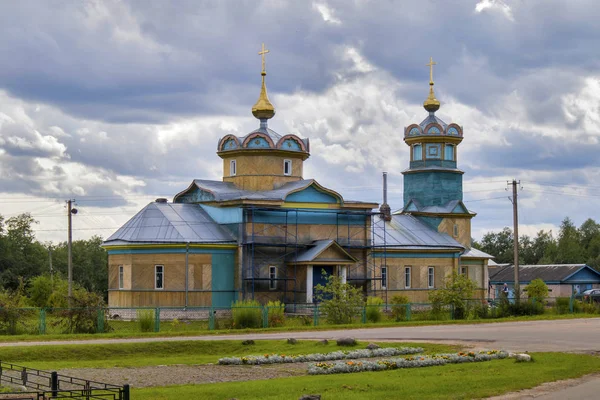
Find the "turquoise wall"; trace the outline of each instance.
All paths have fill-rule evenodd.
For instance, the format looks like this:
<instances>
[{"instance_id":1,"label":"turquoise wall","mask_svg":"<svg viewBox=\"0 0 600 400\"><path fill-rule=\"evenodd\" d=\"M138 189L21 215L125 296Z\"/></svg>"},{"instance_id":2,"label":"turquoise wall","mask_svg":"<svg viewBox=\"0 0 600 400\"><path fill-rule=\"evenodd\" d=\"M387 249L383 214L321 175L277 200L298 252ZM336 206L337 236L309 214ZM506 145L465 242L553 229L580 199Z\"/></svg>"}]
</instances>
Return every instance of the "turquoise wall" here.
<instances>
[{"instance_id":1,"label":"turquoise wall","mask_svg":"<svg viewBox=\"0 0 600 400\"><path fill-rule=\"evenodd\" d=\"M463 196L462 189L462 174L457 172L443 171L421 171L414 173L408 173L404 174L404 206L406 206L411 199L415 199L423 206L442 206L453 200L462 200Z\"/></svg>"},{"instance_id":2,"label":"turquoise wall","mask_svg":"<svg viewBox=\"0 0 600 400\"><path fill-rule=\"evenodd\" d=\"M234 285L235 280L234 277L234 253L232 252L228 254L212 254L212 307L231 307L232 302L236 300L236 293Z\"/></svg>"},{"instance_id":3,"label":"turquoise wall","mask_svg":"<svg viewBox=\"0 0 600 400\"><path fill-rule=\"evenodd\" d=\"M569 283L586 282L600 283L600 274L587 268L585 268L580 270L576 273L564 281Z\"/></svg>"},{"instance_id":4,"label":"turquoise wall","mask_svg":"<svg viewBox=\"0 0 600 400\"><path fill-rule=\"evenodd\" d=\"M207 212L212 219L219 224L234 224L241 223L243 219L242 213L242 209L239 207L216 207L204 205L199 205L203 210Z\"/></svg>"},{"instance_id":5,"label":"turquoise wall","mask_svg":"<svg viewBox=\"0 0 600 400\"><path fill-rule=\"evenodd\" d=\"M300 202L323 203L338 203L340 199L332 195L318 190L314 186L310 186L305 189L301 191L290 194L285 199L286 202Z\"/></svg>"}]
</instances>

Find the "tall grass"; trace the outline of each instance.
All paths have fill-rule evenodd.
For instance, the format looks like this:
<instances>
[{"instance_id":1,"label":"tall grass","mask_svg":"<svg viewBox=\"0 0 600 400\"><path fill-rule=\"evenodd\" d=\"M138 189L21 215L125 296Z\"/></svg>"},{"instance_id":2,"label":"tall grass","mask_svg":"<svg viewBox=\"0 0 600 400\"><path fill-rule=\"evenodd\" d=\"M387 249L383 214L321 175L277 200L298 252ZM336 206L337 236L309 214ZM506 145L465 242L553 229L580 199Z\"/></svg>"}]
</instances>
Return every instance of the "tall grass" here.
<instances>
[{"instance_id":1,"label":"tall grass","mask_svg":"<svg viewBox=\"0 0 600 400\"><path fill-rule=\"evenodd\" d=\"M262 327L262 306L257 300L241 300L233 303L232 306L233 328L237 329L254 328Z\"/></svg>"},{"instance_id":2,"label":"tall grass","mask_svg":"<svg viewBox=\"0 0 600 400\"><path fill-rule=\"evenodd\" d=\"M366 304L366 317L367 321L375 323L381 321L382 317L382 311L381 307L384 303L383 299L376 297L368 297Z\"/></svg>"},{"instance_id":3,"label":"tall grass","mask_svg":"<svg viewBox=\"0 0 600 400\"><path fill-rule=\"evenodd\" d=\"M269 301L266 306L268 309L268 327L280 327L285 325L285 316L284 312L285 306L282 302L278 301Z\"/></svg>"},{"instance_id":4,"label":"tall grass","mask_svg":"<svg viewBox=\"0 0 600 400\"><path fill-rule=\"evenodd\" d=\"M154 332L154 325L155 319L154 310L150 309L140 309L136 311L138 324L141 332Z\"/></svg>"}]
</instances>

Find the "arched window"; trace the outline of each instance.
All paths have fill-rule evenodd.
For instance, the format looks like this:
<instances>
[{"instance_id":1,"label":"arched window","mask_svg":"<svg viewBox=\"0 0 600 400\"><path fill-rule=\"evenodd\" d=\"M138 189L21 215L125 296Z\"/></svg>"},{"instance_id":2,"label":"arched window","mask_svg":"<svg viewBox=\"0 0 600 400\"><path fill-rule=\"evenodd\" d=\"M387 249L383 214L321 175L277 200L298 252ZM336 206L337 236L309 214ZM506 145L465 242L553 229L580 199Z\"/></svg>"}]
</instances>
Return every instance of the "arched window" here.
<instances>
[{"instance_id":1,"label":"arched window","mask_svg":"<svg viewBox=\"0 0 600 400\"><path fill-rule=\"evenodd\" d=\"M446 144L445 147L444 160L450 161L454 161L454 145L450 144Z\"/></svg>"},{"instance_id":2,"label":"arched window","mask_svg":"<svg viewBox=\"0 0 600 400\"><path fill-rule=\"evenodd\" d=\"M413 161L421 161L422 159L422 145L420 144L416 144L414 145L413 146Z\"/></svg>"}]
</instances>

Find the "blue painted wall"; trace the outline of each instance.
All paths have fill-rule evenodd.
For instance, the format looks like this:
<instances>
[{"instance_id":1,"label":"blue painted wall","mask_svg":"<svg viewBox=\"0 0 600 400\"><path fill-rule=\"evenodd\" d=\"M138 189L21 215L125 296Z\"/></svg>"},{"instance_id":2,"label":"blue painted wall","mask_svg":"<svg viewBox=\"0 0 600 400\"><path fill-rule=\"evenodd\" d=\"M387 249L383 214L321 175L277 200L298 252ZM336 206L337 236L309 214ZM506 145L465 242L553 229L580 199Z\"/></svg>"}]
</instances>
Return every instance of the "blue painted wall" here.
<instances>
[{"instance_id":1,"label":"blue painted wall","mask_svg":"<svg viewBox=\"0 0 600 400\"><path fill-rule=\"evenodd\" d=\"M439 206L444 205L453 200L463 200L462 185L462 173L446 171L421 171L416 173L408 173L404 175L404 206L406 206L411 199L417 199L422 206Z\"/></svg>"},{"instance_id":2,"label":"blue painted wall","mask_svg":"<svg viewBox=\"0 0 600 400\"><path fill-rule=\"evenodd\" d=\"M310 186L305 189L301 191L293 193L287 196L285 200L287 202L299 202L322 203L339 203L339 199L333 195L317 190L314 186Z\"/></svg>"},{"instance_id":3,"label":"blue painted wall","mask_svg":"<svg viewBox=\"0 0 600 400\"><path fill-rule=\"evenodd\" d=\"M233 252L226 254L212 254L212 307L231 307L232 302L236 300L236 294L234 284L234 264L235 258Z\"/></svg>"},{"instance_id":4,"label":"blue painted wall","mask_svg":"<svg viewBox=\"0 0 600 400\"><path fill-rule=\"evenodd\" d=\"M216 207L204 205L200 205L201 208L206 211L213 220L219 224L234 224L241 223L243 219L243 215L241 207Z\"/></svg>"},{"instance_id":5,"label":"blue painted wall","mask_svg":"<svg viewBox=\"0 0 600 400\"><path fill-rule=\"evenodd\" d=\"M195 203L209 201L213 201L216 199L212 193L198 189L199 188L195 188L187 193L178 197L175 202L178 203Z\"/></svg>"},{"instance_id":6,"label":"blue painted wall","mask_svg":"<svg viewBox=\"0 0 600 400\"><path fill-rule=\"evenodd\" d=\"M305 209L296 209L299 211L291 210L287 213L287 221L285 212L281 212L264 210L256 210L252 212L249 211L250 215L256 223L261 223L286 224L330 224L335 225L337 222L340 226L340 229L344 229L344 225L364 225L366 220L366 215L360 215L335 214L339 211L333 211L328 212Z\"/></svg>"},{"instance_id":7,"label":"blue painted wall","mask_svg":"<svg viewBox=\"0 0 600 400\"><path fill-rule=\"evenodd\" d=\"M247 147L248 148L269 148L271 147L269 143L265 138L261 137L255 137L248 142Z\"/></svg>"},{"instance_id":8,"label":"blue painted wall","mask_svg":"<svg viewBox=\"0 0 600 400\"><path fill-rule=\"evenodd\" d=\"M596 283L600 283L600 275L597 273L586 268L579 271L565 281L566 283L589 282Z\"/></svg>"},{"instance_id":9,"label":"blue painted wall","mask_svg":"<svg viewBox=\"0 0 600 400\"><path fill-rule=\"evenodd\" d=\"M437 231L439 226L441 223L443 219L442 217L435 217L417 216L416 218L421 221L423 222L432 228Z\"/></svg>"}]
</instances>

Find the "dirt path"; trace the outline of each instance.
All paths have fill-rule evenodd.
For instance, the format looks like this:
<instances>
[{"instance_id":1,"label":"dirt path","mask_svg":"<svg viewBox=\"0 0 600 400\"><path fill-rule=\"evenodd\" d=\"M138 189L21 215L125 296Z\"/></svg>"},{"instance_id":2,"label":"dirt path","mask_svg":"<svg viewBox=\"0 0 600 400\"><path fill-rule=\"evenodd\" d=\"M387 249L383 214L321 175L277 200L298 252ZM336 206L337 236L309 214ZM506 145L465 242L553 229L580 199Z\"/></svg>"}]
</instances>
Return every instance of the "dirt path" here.
<instances>
[{"instance_id":1,"label":"dirt path","mask_svg":"<svg viewBox=\"0 0 600 400\"><path fill-rule=\"evenodd\" d=\"M211 383L237 381L260 380L306 375L307 363L289 364L254 366L242 365L238 366L210 365L178 365L120 368L81 368L60 370L59 374L97 381L120 385L128 384L134 388L156 386Z\"/></svg>"}]
</instances>

